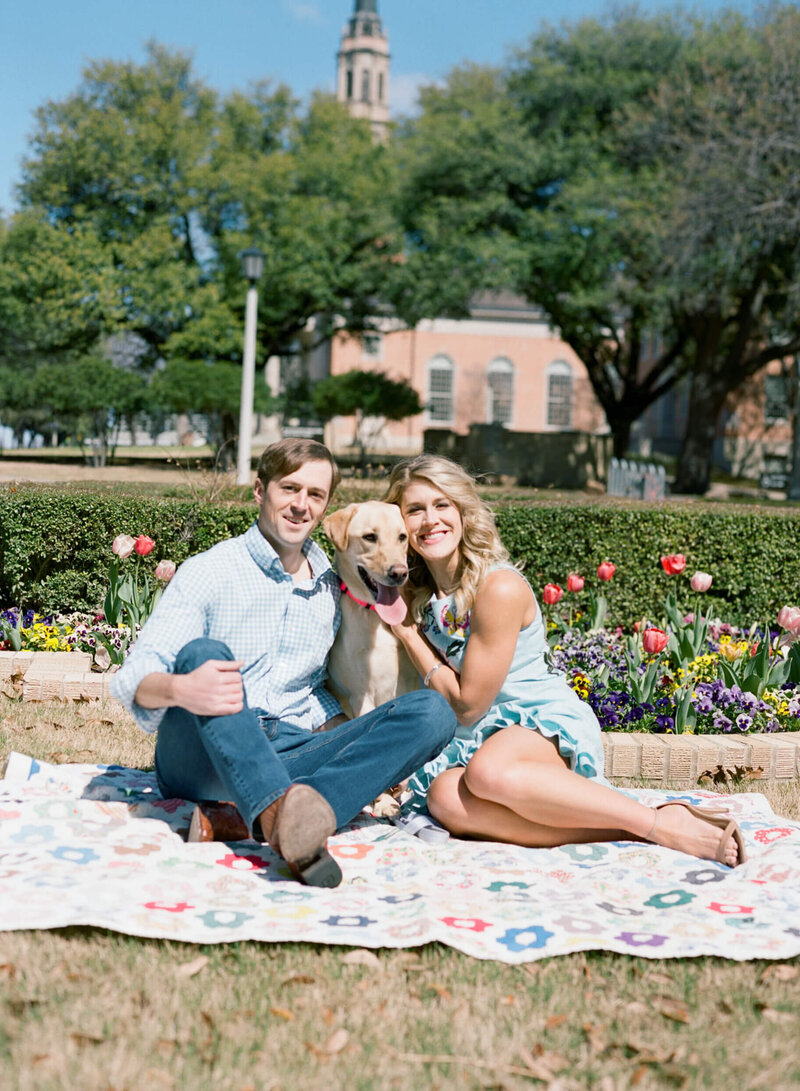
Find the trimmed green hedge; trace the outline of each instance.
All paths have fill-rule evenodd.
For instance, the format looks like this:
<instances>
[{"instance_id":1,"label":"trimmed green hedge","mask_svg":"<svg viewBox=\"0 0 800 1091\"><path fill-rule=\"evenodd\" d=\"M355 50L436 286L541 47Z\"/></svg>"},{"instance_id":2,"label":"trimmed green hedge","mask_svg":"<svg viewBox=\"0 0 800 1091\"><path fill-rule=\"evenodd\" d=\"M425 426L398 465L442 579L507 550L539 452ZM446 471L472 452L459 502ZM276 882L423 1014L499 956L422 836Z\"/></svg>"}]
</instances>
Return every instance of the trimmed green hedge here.
<instances>
[{"instance_id":1,"label":"trimmed green hedge","mask_svg":"<svg viewBox=\"0 0 800 1091\"><path fill-rule=\"evenodd\" d=\"M499 531L514 560L523 562L525 573L536 590L549 581L565 586L570 571L587 577L586 587L602 588L609 602L609 622L628 625L639 616L659 617L665 593L674 588L683 607L691 609L696 597L689 587L689 579L697 569L713 575L712 589L702 596L704 612L732 623L745 624L772 619L783 604L800 602L800 520L794 511L768 512L743 508L722 510L691 502L673 501L655 505L609 503L601 504L522 507L509 504L495 509ZM668 577L661 568L660 556L672 553L686 554L686 572L678 577ZM596 577L597 565L605 559L618 565L611 583L603 584Z\"/></svg>"},{"instance_id":2,"label":"trimmed green hedge","mask_svg":"<svg viewBox=\"0 0 800 1091\"><path fill-rule=\"evenodd\" d=\"M677 501L654 505L608 502L585 504L502 501L495 506L499 530L515 561L521 562L536 591L549 581L565 585L568 572L576 571L608 596L610 623L628 624L640 615L658 616L665 591L674 586L685 605L692 605L687 578L698 568L714 575L712 590L702 599L710 613L735 623L770 620L784 603L800 604L800 518L792 511L768 512L746 508L709 509L708 505ZM0 488L0 606L20 605L48 612L59 610L96 610L102 602L112 539L118 534L147 534L158 543L146 563L168 557L177 563L223 539L245 531L255 516L254 505L206 505L187 500L120 496L112 493L18 485ZM688 561L684 576L668 578L660 567L659 558L664 553L685 553ZM611 583L603 585L595 578L598 563L613 560L618 570ZM337 505L370 495L352 487L337 496Z\"/></svg>"}]
</instances>

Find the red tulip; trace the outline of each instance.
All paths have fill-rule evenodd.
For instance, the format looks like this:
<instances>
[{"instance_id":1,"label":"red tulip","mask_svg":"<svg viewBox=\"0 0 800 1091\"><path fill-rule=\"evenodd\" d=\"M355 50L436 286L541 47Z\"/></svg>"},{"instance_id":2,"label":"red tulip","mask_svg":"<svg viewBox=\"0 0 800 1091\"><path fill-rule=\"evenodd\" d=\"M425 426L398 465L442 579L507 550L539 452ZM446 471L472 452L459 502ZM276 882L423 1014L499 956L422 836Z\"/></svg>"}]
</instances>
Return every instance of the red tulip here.
<instances>
[{"instance_id":1,"label":"red tulip","mask_svg":"<svg viewBox=\"0 0 800 1091\"><path fill-rule=\"evenodd\" d=\"M658 628L652 627L644 631L642 638L644 651L648 654L656 655L662 652L668 643L668 637L665 631Z\"/></svg>"},{"instance_id":2,"label":"red tulip","mask_svg":"<svg viewBox=\"0 0 800 1091\"><path fill-rule=\"evenodd\" d=\"M157 565L154 574L156 578L165 582L169 582L175 574L176 568L175 563L167 559L163 559Z\"/></svg>"},{"instance_id":3,"label":"red tulip","mask_svg":"<svg viewBox=\"0 0 800 1091\"><path fill-rule=\"evenodd\" d=\"M542 596L543 600L546 605L555 605L563 597L563 589L558 585L553 583L544 585Z\"/></svg>"},{"instance_id":4,"label":"red tulip","mask_svg":"<svg viewBox=\"0 0 800 1091\"><path fill-rule=\"evenodd\" d=\"M155 541L151 538L142 534L135 539L134 551L141 556L147 556L153 549L155 545Z\"/></svg>"},{"instance_id":5,"label":"red tulip","mask_svg":"<svg viewBox=\"0 0 800 1091\"><path fill-rule=\"evenodd\" d=\"M112 544L112 552L122 560L130 556L134 549L136 543L136 539L129 535L122 534L115 537Z\"/></svg>"},{"instance_id":6,"label":"red tulip","mask_svg":"<svg viewBox=\"0 0 800 1091\"><path fill-rule=\"evenodd\" d=\"M686 564L686 559L685 555L679 554L669 555L663 556L659 559L665 572L669 575L677 575L684 571Z\"/></svg>"},{"instance_id":7,"label":"red tulip","mask_svg":"<svg viewBox=\"0 0 800 1091\"><path fill-rule=\"evenodd\" d=\"M690 583L692 590L701 593L708 591L713 581L713 577L708 573L697 571L692 577Z\"/></svg>"},{"instance_id":8,"label":"red tulip","mask_svg":"<svg viewBox=\"0 0 800 1091\"><path fill-rule=\"evenodd\" d=\"M616 570L616 565L607 561L600 564L597 570L597 575L600 580L606 582L611 580Z\"/></svg>"},{"instance_id":9,"label":"red tulip","mask_svg":"<svg viewBox=\"0 0 800 1091\"><path fill-rule=\"evenodd\" d=\"M567 585L567 590L570 592L579 592L583 589L585 581L583 577L573 573L568 576Z\"/></svg>"}]
</instances>

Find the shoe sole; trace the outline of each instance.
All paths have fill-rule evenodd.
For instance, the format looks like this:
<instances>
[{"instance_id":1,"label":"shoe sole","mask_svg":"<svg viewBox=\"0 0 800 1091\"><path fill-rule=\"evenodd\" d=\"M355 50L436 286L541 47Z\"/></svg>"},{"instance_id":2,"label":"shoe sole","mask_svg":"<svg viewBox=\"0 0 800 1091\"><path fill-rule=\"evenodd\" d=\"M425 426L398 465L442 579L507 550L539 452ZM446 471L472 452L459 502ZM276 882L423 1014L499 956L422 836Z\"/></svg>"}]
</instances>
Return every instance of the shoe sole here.
<instances>
[{"instance_id":1,"label":"shoe sole","mask_svg":"<svg viewBox=\"0 0 800 1091\"><path fill-rule=\"evenodd\" d=\"M334 887L341 883L342 875L339 866L329 855L326 845L327 838L335 832L336 822L334 813L328 802L314 789L307 785L301 784L294 786L285 798L278 820L278 833L279 851L297 879L307 885Z\"/></svg>"}]
</instances>

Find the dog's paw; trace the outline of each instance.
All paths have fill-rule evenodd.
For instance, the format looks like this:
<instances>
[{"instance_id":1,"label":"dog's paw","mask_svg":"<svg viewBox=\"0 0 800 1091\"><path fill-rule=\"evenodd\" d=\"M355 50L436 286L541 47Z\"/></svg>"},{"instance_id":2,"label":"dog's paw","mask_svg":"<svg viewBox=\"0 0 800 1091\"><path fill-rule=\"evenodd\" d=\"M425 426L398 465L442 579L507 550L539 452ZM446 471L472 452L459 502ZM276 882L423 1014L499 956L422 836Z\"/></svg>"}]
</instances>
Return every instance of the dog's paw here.
<instances>
[{"instance_id":1,"label":"dog's paw","mask_svg":"<svg viewBox=\"0 0 800 1091\"><path fill-rule=\"evenodd\" d=\"M369 807L369 811L373 816L383 818L392 818L400 814L400 802L387 792L383 792Z\"/></svg>"}]
</instances>

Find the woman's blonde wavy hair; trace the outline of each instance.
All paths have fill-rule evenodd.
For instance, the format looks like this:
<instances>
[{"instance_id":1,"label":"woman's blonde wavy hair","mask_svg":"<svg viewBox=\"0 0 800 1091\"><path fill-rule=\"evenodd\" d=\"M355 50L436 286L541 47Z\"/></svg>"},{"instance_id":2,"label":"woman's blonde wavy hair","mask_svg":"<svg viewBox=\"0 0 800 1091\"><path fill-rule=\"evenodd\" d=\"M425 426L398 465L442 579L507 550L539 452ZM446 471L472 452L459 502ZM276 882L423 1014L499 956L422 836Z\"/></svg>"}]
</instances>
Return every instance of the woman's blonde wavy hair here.
<instances>
[{"instance_id":1,"label":"woman's blonde wavy hair","mask_svg":"<svg viewBox=\"0 0 800 1091\"><path fill-rule=\"evenodd\" d=\"M477 494L474 480L457 464L442 456L423 454L395 464L384 500L401 506L403 494L412 481L421 481L442 492L458 508L463 524L459 583L454 596L457 616L462 619L472 607L480 584L491 566L508 561L509 555L499 537L492 512ZM437 588L425 563L413 549L409 549L409 584L412 590L411 612L416 622L420 621L424 607Z\"/></svg>"}]
</instances>

